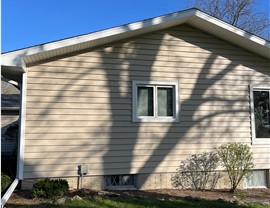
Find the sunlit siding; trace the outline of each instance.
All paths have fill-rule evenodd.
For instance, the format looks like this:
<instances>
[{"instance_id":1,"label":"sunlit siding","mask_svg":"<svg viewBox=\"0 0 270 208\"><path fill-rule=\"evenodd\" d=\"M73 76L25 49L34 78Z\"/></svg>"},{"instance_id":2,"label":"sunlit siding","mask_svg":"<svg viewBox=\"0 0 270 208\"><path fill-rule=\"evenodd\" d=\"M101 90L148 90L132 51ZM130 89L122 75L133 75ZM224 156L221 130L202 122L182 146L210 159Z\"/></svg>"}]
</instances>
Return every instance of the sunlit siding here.
<instances>
[{"instance_id":1,"label":"sunlit siding","mask_svg":"<svg viewBox=\"0 0 270 208\"><path fill-rule=\"evenodd\" d=\"M162 172L174 172L181 161L191 154L198 153L212 149L226 142L243 142L251 145L250 113L249 92L248 88L249 84L270 85L269 61L249 52L188 26L184 25L146 35L80 54L45 63L28 68L26 126L24 178L77 176L77 166L82 163L88 164L90 168L89 175L122 174L128 174ZM179 81L180 123L132 123L132 80ZM268 145L253 145L256 168L270 168L269 160L270 150Z\"/></svg>"}]
</instances>

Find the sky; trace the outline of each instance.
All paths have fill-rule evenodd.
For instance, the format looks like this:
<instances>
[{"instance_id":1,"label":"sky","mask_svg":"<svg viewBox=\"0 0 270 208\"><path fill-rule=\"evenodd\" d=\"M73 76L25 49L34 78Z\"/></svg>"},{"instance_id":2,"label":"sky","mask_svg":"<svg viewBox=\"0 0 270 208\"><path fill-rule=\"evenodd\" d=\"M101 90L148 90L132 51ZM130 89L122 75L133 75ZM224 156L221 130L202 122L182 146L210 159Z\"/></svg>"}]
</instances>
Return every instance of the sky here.
<instances>
[{"instance_id":1,"label":"sky","mask_svg":"<svg viewBox=\"0 0 270 208\"><path fill-rule=\"evenodd\" d=\"M190 8L190 0L1 0L1 52L6 52L53 41L88 33L138 21L174 12L185 9ZM269 0L256 0L256 7L269 10Z\"/></svg>"}]
</instances>

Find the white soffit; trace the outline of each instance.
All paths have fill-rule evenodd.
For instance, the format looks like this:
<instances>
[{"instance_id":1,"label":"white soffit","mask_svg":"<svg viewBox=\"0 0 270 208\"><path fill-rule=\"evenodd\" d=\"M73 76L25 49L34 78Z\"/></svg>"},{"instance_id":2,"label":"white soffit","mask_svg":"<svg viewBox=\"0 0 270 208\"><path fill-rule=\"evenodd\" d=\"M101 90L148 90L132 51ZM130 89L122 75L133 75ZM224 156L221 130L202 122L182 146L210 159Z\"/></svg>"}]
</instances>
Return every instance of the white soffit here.
<instances>
[{"instance_id":1,"label":"white soffit","mask_svg":"<svg viewBox=\"0 0 270 208\"><path fill-rule=\"evenodd\" d=\"M270 42L244 31L206 14L196 9L190 9L183 11L174 13L154 18L141 21L104 30L57 41L39 45L23 49L2 54L2 65L13 66L23 66L23 62L29 64L45 60L51 58L84 50L85 49L102 45L144 34L158 30L186 23L191 25L199 29L214 35L220 38L258 54L270 60Z\"/></svg>"}]
</instances>

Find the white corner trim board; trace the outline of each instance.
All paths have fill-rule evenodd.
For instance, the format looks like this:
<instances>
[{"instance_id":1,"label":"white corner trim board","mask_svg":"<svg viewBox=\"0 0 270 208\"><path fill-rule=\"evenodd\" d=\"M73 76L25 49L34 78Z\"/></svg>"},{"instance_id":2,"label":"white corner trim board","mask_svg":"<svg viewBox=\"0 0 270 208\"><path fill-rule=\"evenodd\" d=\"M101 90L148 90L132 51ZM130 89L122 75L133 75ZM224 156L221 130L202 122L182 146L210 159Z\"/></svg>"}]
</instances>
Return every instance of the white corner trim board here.
<instances>
[{"instance_id":1,"label":"white corner trim board","mask_svg":"<svg viewBox=\"0 0 270 208\"><path fill-rule=\"evenodd\" d=\"M27 73L23 73L22 76L22 82L21 95L20 114L20 123L19 140L19 144L17 162L17 177L21 180L23 179L23 175L24 159L24 154L25 136L25 131L26 105L26 101L27 83Z\"/></svg>"}]
</instances>

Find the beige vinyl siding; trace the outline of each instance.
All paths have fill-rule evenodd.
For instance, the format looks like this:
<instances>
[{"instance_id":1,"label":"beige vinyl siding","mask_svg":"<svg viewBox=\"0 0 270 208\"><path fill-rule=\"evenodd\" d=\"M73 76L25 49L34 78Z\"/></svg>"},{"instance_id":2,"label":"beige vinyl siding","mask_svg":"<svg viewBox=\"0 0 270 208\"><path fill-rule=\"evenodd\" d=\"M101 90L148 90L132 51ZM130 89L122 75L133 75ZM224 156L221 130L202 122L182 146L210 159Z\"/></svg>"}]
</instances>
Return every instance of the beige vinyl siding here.
<instances>
[{"instance_id":1,"label":"beige vinyl siding","mask_svg":"<svg viewBox=\"0 0 270 208\"><path fill-rule=\"evenodd\" d=\"M269 85L270 81L269 61L249 52L186 25L184 25L117 43L112 46L108 46L35 66L28 68L25 156L24 178L77 176L77 166L82 163L90 165L89 175L151 173L158 172L174 172L182 160L193 154L213 149L226 142L241 142L251 144L249 92L248 88L249 84ZM180 123L132 123L132 80L175 81L179 82ZM270 147L265 145L257 145L252 147L257 168L270 168Z\"/></svg>"}]
</instances>

